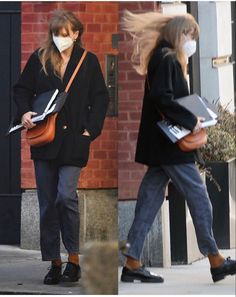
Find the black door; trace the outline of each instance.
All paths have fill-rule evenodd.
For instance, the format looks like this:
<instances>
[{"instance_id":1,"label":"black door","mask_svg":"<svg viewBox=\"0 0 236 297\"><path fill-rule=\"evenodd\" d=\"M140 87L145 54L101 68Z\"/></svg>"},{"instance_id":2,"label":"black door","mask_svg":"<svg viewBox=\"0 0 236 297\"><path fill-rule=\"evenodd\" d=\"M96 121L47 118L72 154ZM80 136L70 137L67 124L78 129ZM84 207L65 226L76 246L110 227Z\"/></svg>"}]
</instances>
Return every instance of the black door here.
<instances>
[{"instance_id":1,"label":"black door","mask_svg":"<svg viewBox=\"0 0 236 297\"><path fill-rule=\"evenodd\" d=\"M1 38L0 47L0 129L0 244L18 244L20 241L20 223L21 201L20 174L20 134L9 137L5 137L5 134L15 110L12 100L12 86L19 76L20 70L20 29L21 25L20 10L20 2L0 2L0 34Z\"/></svg>"},{"instance_id":2,"label":"black door","mask_svg":"<svg viewBox=\"0 0 236 297\"><path fill-rule=\"evenodd\" d=\"M231 8L232 16L231 20L232 24L232 57L231 61L233 64L234 82L234 91L235 97L234 95L235 103L236 106L236 2L231 2Z\"/></svg>"}]
</instances>

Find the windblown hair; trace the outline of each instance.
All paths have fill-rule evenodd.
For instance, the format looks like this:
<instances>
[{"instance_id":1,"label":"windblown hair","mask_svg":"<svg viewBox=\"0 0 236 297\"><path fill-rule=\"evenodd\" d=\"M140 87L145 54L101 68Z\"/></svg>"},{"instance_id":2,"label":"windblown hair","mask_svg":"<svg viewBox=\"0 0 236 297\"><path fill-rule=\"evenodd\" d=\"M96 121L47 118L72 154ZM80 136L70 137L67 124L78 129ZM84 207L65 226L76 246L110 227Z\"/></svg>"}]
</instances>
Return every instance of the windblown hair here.
<instances>
[{"instance_id":1,"label":"windblown hair","mask_svg":"<svg viewBox=\"0 0 236 297\"><path fill-rule=\"evenodd\" d=\"M132 36L133 40L133 50L131 60L134 68L139 74L144 75L146 74L149 61L154 51L162 39L164 39L172 45L173 49L169 49L167 54L175 54L177 59L181 65L183 73L186 77L187 59L181 45L181 39L182 33L187 34L191 31L195 40L199 37L199 27L193 16L191 14L175 15L164 15L157 12L150 12L138 14L134 14L125 9L122 21L122 28Z\"/></svg>"},{"instance_id":2,"label":"windblown hair","mask_svg":"<svg viewBox=\"0 0 236 297\"><path fill-rule=\"evenodd\" d=\"M55 34L56 36L60 34L60 32L64 27L69 35L69 27L74 32L79 31L79 34L76 43L81 46L81 37L83 33L83 25L73 13L69 11L61 10L55 10L49 23L49 27L47 37L39 50L39 58L42 64L42 68L44 72L48 75L46 64L50 62L53 68L54 74L60 77L60 65L62 61L62 58L53 41L52 35Z\"/></svg>"}]
</instances>

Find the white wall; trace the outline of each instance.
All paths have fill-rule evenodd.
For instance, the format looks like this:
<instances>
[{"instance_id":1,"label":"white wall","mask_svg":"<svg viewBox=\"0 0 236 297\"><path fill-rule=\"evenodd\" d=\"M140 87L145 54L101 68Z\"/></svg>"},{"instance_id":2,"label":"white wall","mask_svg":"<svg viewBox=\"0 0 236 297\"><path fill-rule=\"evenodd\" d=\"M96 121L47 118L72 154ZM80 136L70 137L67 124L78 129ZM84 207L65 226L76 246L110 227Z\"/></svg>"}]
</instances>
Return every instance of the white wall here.
<instances>
[{"instance_id":1,"label":"white wall","mask_svg":"<svg viewBox=\"0 0 236 297\"><path fill-rule=\"evenodd\" d=\"M206 97L211 102L220 97L220 101L223 106L228 105L228 109L232 112L234 111L234 93L233 70L232 64L223 65L216 68L212 68L212 58L229 55L231 55L232 51L231 5L230 1L216 2L204 2L198 1L198 8L200 31L199 47L200 53L200 66L201 88L201 95Z\"/></svg>"}]
</instances>

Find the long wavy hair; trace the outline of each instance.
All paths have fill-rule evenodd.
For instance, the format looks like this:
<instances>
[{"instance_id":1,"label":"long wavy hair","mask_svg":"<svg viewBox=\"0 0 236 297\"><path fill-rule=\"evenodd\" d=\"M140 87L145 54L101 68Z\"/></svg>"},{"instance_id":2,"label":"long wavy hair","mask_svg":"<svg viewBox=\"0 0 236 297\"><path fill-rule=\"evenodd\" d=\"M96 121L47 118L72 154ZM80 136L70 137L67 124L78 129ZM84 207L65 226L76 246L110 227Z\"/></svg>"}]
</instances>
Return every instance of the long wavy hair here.
<instances>
[{"instance_id":1,"label":"long wavy hair","mask_svg":"<svg viewBox=\"0 0 236 297\"><path fill-rule=\"evenodd\" d=\"M147 69L150 58L162 39L165 39L173 48L168 50L167 54L175 54L181 66L184 75L186 76L187 70L187 59L181 44L182 33L187 34L192 31L192 37L196 40L199 36L199 27L193 16L191 14L175 15L164 15L157 12L150 12L138 14L135 14L125 9L121 25L124 31L128 32L132 36L133 46L133 50L131 60L134 68L139 74L144 75L147 73Z\"/></svg>"},{"instance_id":2,"label":"long wavy hair","mask_svg":"<svg viewBox=\"0 0 236 297\"><path fill-rule=\"evenodd\" d=\"M63 10L55 10L49 23L48 33L46 39L43 43L39 50L39 58L42 64L42 68L46 75L48 75L46 64L50 62L52 66L54 74L60 78L60 67L62 60L62 58L53 41L52 36L54 33L56 36L60 33L61 29L65 28L65 29L69 35L69 27L74 32L79 31L78 39L74 42L81 46L81 37L83 33L83 25L79 20L72 12Z\"/></svg>"}]
</instances>

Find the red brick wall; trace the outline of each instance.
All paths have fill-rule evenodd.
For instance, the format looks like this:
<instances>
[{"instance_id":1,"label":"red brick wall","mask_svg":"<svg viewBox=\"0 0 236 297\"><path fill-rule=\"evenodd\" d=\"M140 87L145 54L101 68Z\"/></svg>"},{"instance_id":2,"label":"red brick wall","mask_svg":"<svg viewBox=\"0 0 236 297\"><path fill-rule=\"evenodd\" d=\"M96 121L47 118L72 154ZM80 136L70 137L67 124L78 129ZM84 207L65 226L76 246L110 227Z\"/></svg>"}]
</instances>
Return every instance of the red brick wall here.
<instances>
[{"instance_id":1,"label":"red brick wall","mask_svg":"<svg viewBox=\"0 0 236 297\"><path fill-rule=\"evenodd\" d=\"M118 82L119 86L119 106L118 129L118 196L120 200L132 199L136 199L139 185L145 171L145 166L139 164L134 162L137 137L141 113L143 95L144 81L144 76L138 75L132 67L130 61L131 53L130 38L127 33L122 32L120 27L119 58L119 78ZM139 13L153 10L155 6L155 2L121 2L119 6L119 13L121 19L124 9L127 9L135 13Z\"/></svg>"},{"instance_id":2,"label":"red brick wall","mask_svg":"<svg viewBox=\"0 0 236 297\"><path fill-rule=\"evenodd\" d=\"M47 29L51 11L58 8L70 10L76 14L84 24L85 30L82 40L85 47L89 50L94 52L99 58L104 74L105 54L118 54L117 50L112 49L111 40L112 34L117 33L118 29L118 3L114 2L22 2L22 34L21 38L22 44L22 68L23 68L30 54L38 47L45 36ZM113 188L117 187L117 117L106 117L105 126L101 136L92 143L89 163L87 167L83 170L79 185L82 188ZM33 164L30 158L30 154L29 147L25 140L25 132L22 132L21 159L21 188L35 188L35 182Z\"/></svg>"}]
</instances>

